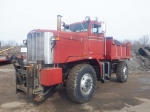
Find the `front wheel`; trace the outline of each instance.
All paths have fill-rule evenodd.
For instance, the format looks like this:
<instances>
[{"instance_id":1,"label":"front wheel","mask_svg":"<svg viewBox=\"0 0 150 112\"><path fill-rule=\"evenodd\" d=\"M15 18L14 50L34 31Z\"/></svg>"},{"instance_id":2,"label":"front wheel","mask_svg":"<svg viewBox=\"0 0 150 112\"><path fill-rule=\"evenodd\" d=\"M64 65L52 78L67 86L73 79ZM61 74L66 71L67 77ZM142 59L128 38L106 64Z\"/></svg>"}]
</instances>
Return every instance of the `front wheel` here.
<instances>
[{"instance_id":1,"label":"front wheel","mask_svg":"<svg viewBox=\"0 0 150 112\"><path fill-rule=\"evenodd\" d=\"M95 71L93 67L87 64L79 64L72 68L72 69L69 74L67 82L67 92L70 99L76 102L80 103L84 103L90 100L92 97L94 93L96 86L96 75Z\"/></svg>"},{"instance_id":2,"label":"front wheel","mask_svg":"<svg viewBox=\"0 0 150 112\"><path fill-rule=\"evenodd\" d=\"M120 61L117 66L117 70L116 73L117 79L118 81L123 83L127 81L128 77L128 66L126 62L124 61Z\"/></svg>"}]
</instances>

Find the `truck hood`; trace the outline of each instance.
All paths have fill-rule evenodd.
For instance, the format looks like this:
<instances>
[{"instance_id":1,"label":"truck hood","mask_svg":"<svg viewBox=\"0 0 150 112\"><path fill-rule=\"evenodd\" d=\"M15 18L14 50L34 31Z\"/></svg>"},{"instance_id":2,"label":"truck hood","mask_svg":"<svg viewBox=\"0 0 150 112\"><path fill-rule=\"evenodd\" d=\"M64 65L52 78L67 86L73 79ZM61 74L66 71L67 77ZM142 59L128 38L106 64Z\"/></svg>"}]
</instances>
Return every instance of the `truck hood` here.
<instances>
[{"instance_id":1,"label":"truck hood","mask_svg":"<svg viewBox=\"0 0 150 112\"><path fill-rule=\"evenodd\" d=\"M79 37L84 38L88 36L88 32L71 32L61 31L53 30L39 29L35 29L37 30L33 30L28 33L29 34L35 32L51 32L55 35L54 36L64 37L65 38L69 36L70 37Z\"/></svg>"}]
</instances>

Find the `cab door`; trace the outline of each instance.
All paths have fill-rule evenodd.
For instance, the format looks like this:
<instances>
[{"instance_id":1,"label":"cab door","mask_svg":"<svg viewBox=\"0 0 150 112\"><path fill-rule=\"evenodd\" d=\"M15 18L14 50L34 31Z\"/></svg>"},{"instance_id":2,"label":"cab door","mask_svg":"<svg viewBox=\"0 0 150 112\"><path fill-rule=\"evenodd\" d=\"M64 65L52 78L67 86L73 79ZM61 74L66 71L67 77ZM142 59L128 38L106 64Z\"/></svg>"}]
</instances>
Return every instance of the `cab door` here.
<instances>
[{"instance_id":1,"label":"cab door","mask_svg":"<svg viewBox=\"0 0 150 112\"><path fill-rule=\"evenodd\" d=\"M101 27L101 25L97 23L93 23L92 25L91 23L91 29L90 30L92 31L89 31L89 38L88 36L89 40L89 55L92 56L99 58L97 57L103 57L104 53L104 35L100 33Z\"/></svg>"}]
</instances>

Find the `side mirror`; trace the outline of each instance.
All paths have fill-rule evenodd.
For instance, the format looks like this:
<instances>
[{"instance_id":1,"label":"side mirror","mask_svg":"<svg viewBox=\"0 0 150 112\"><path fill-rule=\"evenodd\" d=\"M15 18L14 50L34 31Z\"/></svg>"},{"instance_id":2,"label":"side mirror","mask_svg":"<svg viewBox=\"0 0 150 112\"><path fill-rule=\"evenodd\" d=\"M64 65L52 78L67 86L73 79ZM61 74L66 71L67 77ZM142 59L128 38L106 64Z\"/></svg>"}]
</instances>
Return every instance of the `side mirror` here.
<instances>
[{"instance_id":1,"label":"side mirror","mask_svg":"<svg viewBox=\"0 0 150 112\"><path fill-rule=\"evenodd\" d=\"M27 45L27 40L23 40L23 44L26 45Z\"/></svg>"},{"instance_id":2,"label":"side mirror","mask_svg":"<svg viewBox=\"0 0 150 112\"><path fill-rule=\"evenodd\" d=\"M65 26L65 22L62 21L61 24L63 26Z\"/></svg>"},{"instance_id":3,"label":"side mirror","mask_svg":"<svg viewBox=\"0 0 150 112\"><path fill-rule=\"evenodd\" d=\"M101 33L105 33L106 31L106 25L103 21L101 24L100 34Z\"/></svg>"}]
</instances>

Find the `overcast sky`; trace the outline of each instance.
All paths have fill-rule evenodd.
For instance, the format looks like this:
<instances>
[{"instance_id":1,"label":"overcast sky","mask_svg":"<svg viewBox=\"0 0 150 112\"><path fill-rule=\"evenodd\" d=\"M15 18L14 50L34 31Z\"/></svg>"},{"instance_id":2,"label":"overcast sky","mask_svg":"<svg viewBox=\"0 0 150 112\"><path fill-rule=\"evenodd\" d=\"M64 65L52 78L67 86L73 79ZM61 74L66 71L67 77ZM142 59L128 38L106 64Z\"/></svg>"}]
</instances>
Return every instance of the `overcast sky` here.
<instances>
[{"instance_id":1,"label":"overcast sky","mask_svg":"<svg viewBox=\"0 0 150 112\"><path fill-rule=\"evenodd\" d=\"M0 40L8 41L9 40L15 40L19 43L22 43L22 40L25 39L28 32L34 29L54 29L55 31L57 24L57 15L59 14L63 16L62 20L66 23L70 23L84 20L85 16L90 16L91 19L93 19L97 16L99 21L106 21L107 24L106 33L107 36L112 36L116 39L121 40L127 39L131 39L133 40L143 36L144 35L150 35L150 0L0 0Z\"/></svg>"}]
</instances>

